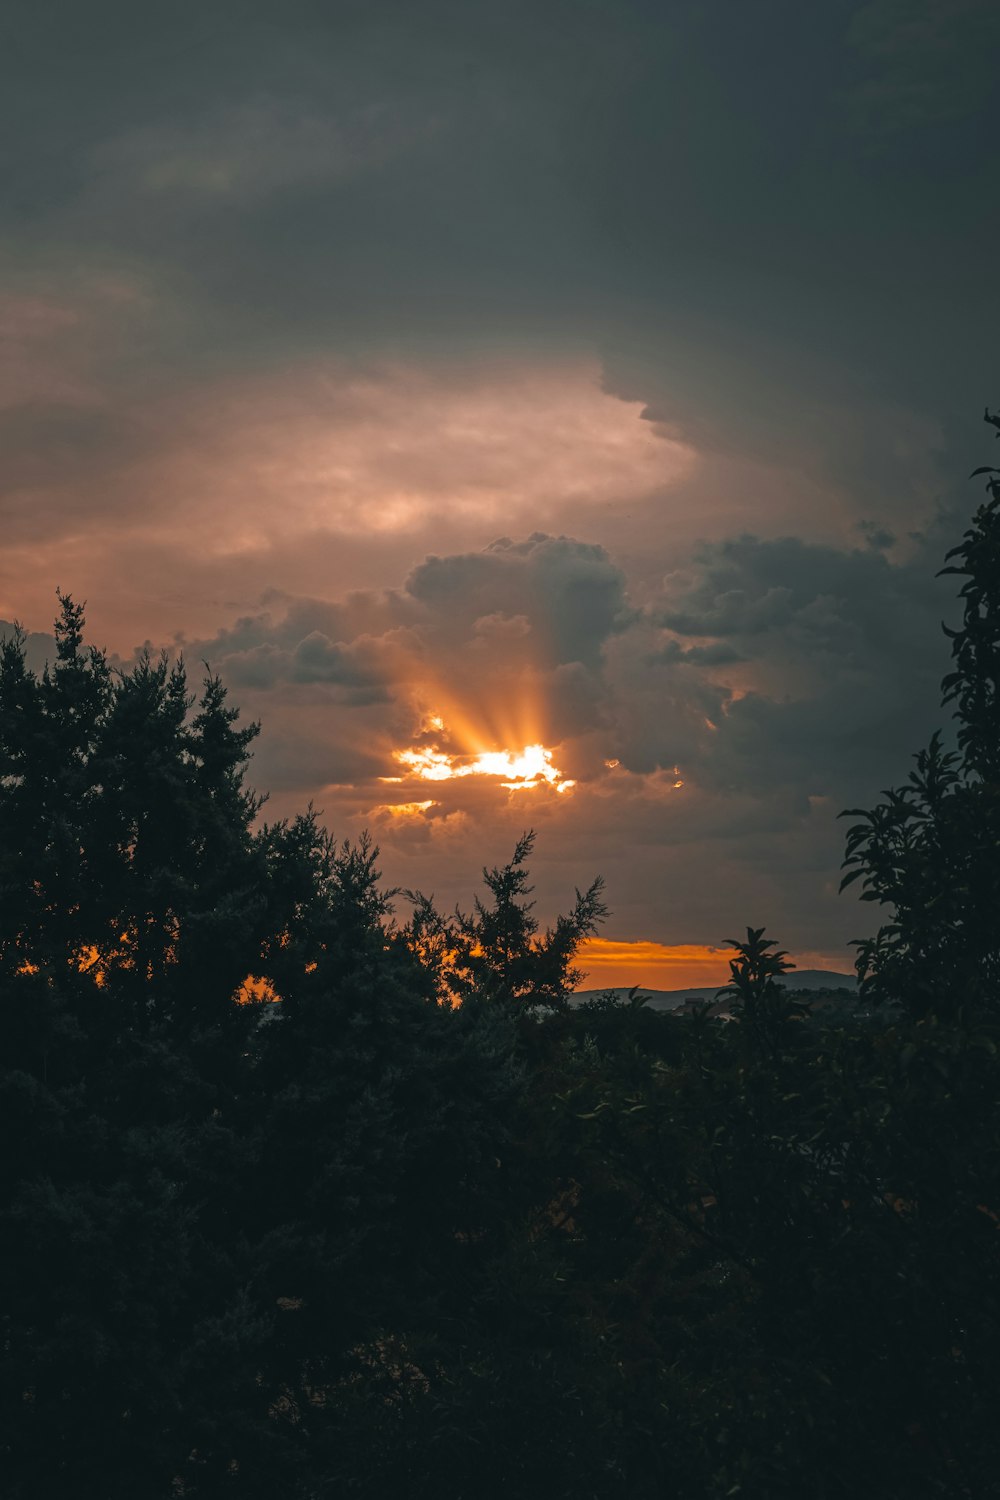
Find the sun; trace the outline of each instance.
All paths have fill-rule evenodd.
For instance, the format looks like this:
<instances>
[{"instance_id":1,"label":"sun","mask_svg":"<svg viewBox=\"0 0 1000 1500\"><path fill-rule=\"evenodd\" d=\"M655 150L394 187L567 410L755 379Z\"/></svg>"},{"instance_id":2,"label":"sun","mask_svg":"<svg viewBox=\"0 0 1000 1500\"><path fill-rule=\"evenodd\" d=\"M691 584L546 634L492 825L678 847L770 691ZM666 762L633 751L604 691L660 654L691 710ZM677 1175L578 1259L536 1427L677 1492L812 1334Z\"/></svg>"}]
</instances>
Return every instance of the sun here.
<instances>
[{"instance_id":1,"label":"sun","mask_svg":"<svg viewBox=\"0 0 1000 1500\"><path fill-rule=\"evenodd\" d=\"M522 792L547 788L561 795L573 789L577 782L564 776L555 763L553 750L538 742L525 745L519 749L480 750L466 754L457 754L441 748L439 739L425 745L393 750L393 757L408 774L403 776L383 777L382 781L399 783L408 779L439 782L476 776L493 778L508 792ZM447 729L440 714L425 717L424 725L445 737Z\"/></svg>"}]
</instances>

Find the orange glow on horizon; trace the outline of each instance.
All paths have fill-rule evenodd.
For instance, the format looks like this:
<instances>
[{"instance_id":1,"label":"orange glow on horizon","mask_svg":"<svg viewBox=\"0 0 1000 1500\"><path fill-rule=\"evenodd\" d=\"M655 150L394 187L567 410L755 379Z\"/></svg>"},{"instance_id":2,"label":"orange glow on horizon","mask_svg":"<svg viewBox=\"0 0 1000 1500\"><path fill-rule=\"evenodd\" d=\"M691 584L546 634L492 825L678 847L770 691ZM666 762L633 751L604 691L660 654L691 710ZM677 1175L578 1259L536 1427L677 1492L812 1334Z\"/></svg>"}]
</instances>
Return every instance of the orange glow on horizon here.
<instances>
[{"instance_id":1,"label":"orange glow on horizon","mask_svg":"<svg viewBox=\"0 0 1000 1500\"><path fill-rule=\"evenodd\" d=\"M577 956L577 965L585 973L580 988L589 990L638 986L655 990L720 987L729 982L729 960L735 950L725 945L714 946L691 944L667 945L647 940L625 941L591 938L582 945ZM843 973L852 969L853 959L847 954L798 953L791 956L797 968L831 969Z\"/></svg>"},{"instance_id":2,"label":"orange glow on horizon","mask_svg":"<svg viewBox=\"0 0 1000 1500\"><path fill-rule=\"evenodd\" d=\"M586 973L581 988L593 989L639 986L654 989L671 990L685 987L700 988L725 985L729 976L728 959L733 950L727 948L692 944L666 945L647 940L619 941L593 937L582 945L577 958L578 967Z\"/></svg>"}]
</instances>

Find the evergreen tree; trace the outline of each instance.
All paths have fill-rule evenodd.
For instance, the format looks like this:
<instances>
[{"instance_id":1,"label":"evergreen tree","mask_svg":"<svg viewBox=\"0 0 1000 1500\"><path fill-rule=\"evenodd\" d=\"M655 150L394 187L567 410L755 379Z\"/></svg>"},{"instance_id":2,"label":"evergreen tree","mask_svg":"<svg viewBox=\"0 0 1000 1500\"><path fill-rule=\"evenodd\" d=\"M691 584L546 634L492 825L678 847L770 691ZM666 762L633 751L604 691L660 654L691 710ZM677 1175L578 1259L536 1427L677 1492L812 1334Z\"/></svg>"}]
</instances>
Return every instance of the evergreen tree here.
<instances>
[{"instance_id":1,"label":"evergreen tree","mask_svg":"<svg viewBox=\"0 0 1000 1500\"><path fill-rule=\"evenodd\" d=\"M559 915L554 926L540 935L530 896L532 892L526 865L536 837L532 829L520 836L510 861L503 867L483 868L483 878L492 900L475 897L471 914L458 909L450 919L437 914L431 899L418 892L408 894L415 909L405 934L411 947L433 971L438 983L456 1004L499 1004L508 1006L564 1008L581 975L572 963L584 939L594 934L607 915L602 878L598 876L584 892L577 890L571 913Z\"/></svg>"},{"instance_id":2,"label":"evergreen tree","mask_svg":"<svg viewBox=\"0 0 1000 1500\"><path fill-rule=\"evenodd\" d=\"M22 635L4 642L0 659L0 890L0 984L5 1044L0 1094L6 1138L20 1146L7 1154L2 1199L3 1375L5 1433L9 1494L28 1496L69 1487L81 1496L164 1491L189 1443L180 1398L198 1324L218 1306L219 1286L205 1267L227 1254L204 1203L212 1200L214 1162L230 1153L226 1087L219 1049L209 1059L177 1027L178 1001L203 997L204 1024L211 1028L232 1001L232 984L220 1000L186 956L200 898L198 837L206 795L185 718L188 702L183 668L143 658L132 672L113 673L103 652L83 647L81 609L64 597L56 627L56 658L39 679L26 669ZM236 765L245 764L247 732L228 728ZM249 854L249 831L243 827L240 858Z\"/></svg>"}]
</instances>

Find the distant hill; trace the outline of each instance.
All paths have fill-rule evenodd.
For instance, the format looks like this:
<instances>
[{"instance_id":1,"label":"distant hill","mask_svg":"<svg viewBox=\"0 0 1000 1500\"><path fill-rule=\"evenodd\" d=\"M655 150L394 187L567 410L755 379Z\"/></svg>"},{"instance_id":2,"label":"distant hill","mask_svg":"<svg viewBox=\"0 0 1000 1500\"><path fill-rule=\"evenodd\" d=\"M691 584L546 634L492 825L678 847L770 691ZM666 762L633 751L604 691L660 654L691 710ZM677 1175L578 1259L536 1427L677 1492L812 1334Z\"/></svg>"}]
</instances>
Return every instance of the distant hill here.
<instances>
[{"instance_id":1,"label":"distant hill","mask_svg":"<svg viewBox=\"0 0 1000 1500\"><path fill-rule=\"evenodd\" d=\"M844 989L854 992L857 986L855 975L829 970L792 970L784 977L788 989L811 991ZM719 986L701 988L691 987L673 990L657 990L639 985L639 993L649 996L650 1009L671 1010L678 1008L691 999L711 1002L715 1000ZM629 987L609 987L576 991L571 998L571 1003L581 1004L609 993L624 1000L629 995Z\"/></svg>"}]
</instances>

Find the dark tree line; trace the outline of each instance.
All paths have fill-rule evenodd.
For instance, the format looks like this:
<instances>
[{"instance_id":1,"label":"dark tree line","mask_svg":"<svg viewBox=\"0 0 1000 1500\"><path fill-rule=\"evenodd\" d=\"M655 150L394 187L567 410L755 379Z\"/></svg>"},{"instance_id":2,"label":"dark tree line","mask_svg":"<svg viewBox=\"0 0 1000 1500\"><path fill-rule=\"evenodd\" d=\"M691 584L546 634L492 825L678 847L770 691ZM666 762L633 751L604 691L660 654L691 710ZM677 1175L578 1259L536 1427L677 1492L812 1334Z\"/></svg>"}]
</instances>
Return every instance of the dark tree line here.
<instances>
[{"instance_id":1,"label":"dark tree line","mask_svg":"<svg viewBox=\"0 0 1000 1500\"><path fill-rule=\"evenodd\" d=\"M943 692L958 721L954 751L935 737L906 782L849 827L845 879L885 912L879 933L860 948L861 1004L820 1011L795 993L783 953L755 927L734 948L729 1013L654 1014L637 998L570 1007L575 952L605 914L598 881L544 934L531 914L528 835L468 912L443 915L419 893L399 926L369 844L336 845L312 815L268 825L243 780L253 738L212 676L192 695L182 666L147 657L122 674L84 641L81 609L62 599L54 662L39 677L28 670L21 636L3 643L0 668L0 1483L10 1500L173 1500L173 1496L327 1500L344 1495L721 1500L979 1497L998 1493L1000 1365L1000 479L989 469L988 498L948 561L965 603Z\"/></svg>"}]
</instances>

